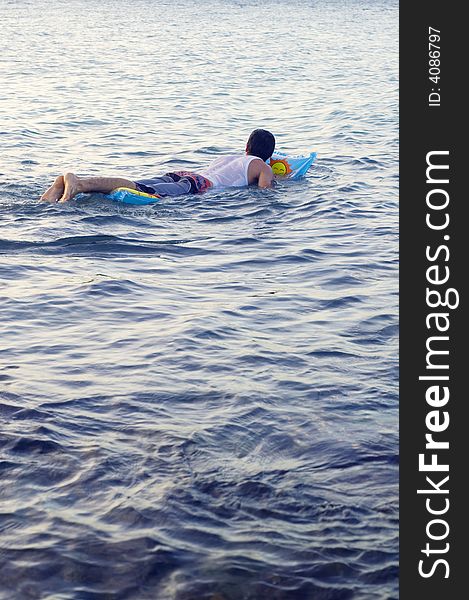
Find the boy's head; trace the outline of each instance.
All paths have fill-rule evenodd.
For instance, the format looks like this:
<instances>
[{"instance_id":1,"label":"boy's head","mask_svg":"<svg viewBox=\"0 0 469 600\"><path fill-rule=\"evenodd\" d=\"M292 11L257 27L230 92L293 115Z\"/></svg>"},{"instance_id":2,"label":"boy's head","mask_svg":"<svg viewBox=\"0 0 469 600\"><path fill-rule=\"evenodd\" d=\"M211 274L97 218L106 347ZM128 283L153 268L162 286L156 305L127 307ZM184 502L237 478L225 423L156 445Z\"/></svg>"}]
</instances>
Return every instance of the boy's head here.
<instances>
[{"instance_id":1,"label":"boy's head","mask_svg":"<svg viewBox=\"0 0 469 600\"><path fill-rule=\"evenodd\" d=\"M250 135L246 147L246 153L260 158L266 161L272 156L275 148L275 139L272 133L263 129L255 129Z\"/></svg>"}]
</instances>

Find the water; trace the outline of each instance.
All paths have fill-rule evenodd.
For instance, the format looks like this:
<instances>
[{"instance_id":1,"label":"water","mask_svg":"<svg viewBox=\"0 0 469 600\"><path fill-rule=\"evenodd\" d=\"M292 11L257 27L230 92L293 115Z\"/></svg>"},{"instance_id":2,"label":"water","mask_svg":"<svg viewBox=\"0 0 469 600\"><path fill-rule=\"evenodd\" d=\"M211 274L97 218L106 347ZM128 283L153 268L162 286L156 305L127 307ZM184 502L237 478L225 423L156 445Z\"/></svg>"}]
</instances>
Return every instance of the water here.
<instances>
[{"instance_id":1,"label":"water","mask_svg":"<svg viewBox=\"0 0 469 600\"><path fill-rule=\"evenodd\" d=\"M0 110L0 174L1 384L0 599L300 600L397 598L397 10L396 1L239 1L88 0L16 2L0 0L2 30ZM61 171L144 178L177 168L196 170L221 153L242 151L250 131L259 126L274 131L278 149L298 153L318 151L318 160L306 179L270 190L238 189L165 200L151 207L120 206L93 195L59 206L37 203L39 195Z\"/></svg>"}]
</instances>

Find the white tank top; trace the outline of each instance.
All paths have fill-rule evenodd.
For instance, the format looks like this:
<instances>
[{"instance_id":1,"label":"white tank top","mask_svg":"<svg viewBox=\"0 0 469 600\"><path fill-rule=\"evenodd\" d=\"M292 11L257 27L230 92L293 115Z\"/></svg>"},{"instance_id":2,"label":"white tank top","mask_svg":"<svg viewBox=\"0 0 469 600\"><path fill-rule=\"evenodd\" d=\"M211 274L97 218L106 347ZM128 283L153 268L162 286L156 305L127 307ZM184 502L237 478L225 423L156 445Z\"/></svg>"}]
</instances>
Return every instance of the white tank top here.
<instances>
[{"instance_id":1,"label":"white tank top","mask_svg":"<svg viewBox=\"0 0 469 600\"><path fill-rule=\"evenodd\" d=\"M250 162L255 159L263 160L256 156L250 155L226 155L214 160L205 170L200 171L200 174L210 180L215 188L228 187L239 187L249 185L248 176L248 170Z\"/></svg>"}]
</instances>

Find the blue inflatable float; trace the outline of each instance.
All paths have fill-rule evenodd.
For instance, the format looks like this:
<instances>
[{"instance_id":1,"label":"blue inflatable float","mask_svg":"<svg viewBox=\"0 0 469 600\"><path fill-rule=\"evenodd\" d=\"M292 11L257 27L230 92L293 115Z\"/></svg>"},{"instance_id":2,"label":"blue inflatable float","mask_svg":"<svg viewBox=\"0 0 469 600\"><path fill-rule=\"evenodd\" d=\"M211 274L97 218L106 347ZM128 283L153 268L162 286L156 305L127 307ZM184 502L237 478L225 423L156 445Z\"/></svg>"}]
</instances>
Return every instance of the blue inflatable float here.
<instances>
[{"instance_id":1,"label":"blue inflatable float","mask_svg":"<svg viewBox=\"0 0 469 600\"><path fill-rule=\"evenodd\" d=\"M279 152L275 152L271 158L267 161L277 178L293 180L303 177L316 159L317 153L313 152L308 155L303 155L293 156ZM153 195L128 188L120 187L105 196L111 200L128 204L137 205L147 205L157 202L161 197L157 195Z\"/></svg>"},{"instance_id":2,"label":"blue inflatable float","mask_svg":"<svg viewBox=\"0 0 469 600\"><path fill-rule=\"evenodd\" d=\"M115 201L135 205L146 205L156 203L160 198L160 196L146 193L124 187L120 187L105 195L106 198Z\"/></svg>"},{"instance_id":3,"label":"blue inflatable float","mask_svg":"<svg viewBox=\"0 0 469 600\"><path fill-rule=\"evenodd\" d=\"M267 161L270 165L275 175L280 178L297 179L303 177L316 159L317 153L313 152L308 155L302 156L291 156L285 153L275 152L271 158Z\"/></svg>"}]
</instances>

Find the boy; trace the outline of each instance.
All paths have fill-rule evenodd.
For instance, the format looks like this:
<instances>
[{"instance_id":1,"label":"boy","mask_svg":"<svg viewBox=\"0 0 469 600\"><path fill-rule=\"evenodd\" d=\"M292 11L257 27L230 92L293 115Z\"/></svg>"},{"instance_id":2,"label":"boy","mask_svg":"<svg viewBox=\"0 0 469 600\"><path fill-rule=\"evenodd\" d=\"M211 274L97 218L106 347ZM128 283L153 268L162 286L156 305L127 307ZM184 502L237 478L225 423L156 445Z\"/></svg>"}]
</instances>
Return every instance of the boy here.
<instances>
[{"instance_id":1,"label":"boy","mask_svg":"<svg viewBox=\"0 0 469 600\"><path fill-rule=\"evenodd\" d=\"M199 193L211 188L219 188L245 186L255 184L262 188L269 188L273 186L274 175L271 168L264 162L272 156L275 146L275 138L268 130L256 129L250 134L244 155L231 155L223 156L215 160L206 168L197 173L184 171L171 172L159 177L133 181L117 177L79 177L72 173L67 173L56 178L52 186L42 195L41 200L52 202L65 202L70 200L80 193L109 193L120 186L164 197L184 194Z\"/></svg>"}]
</instances>

